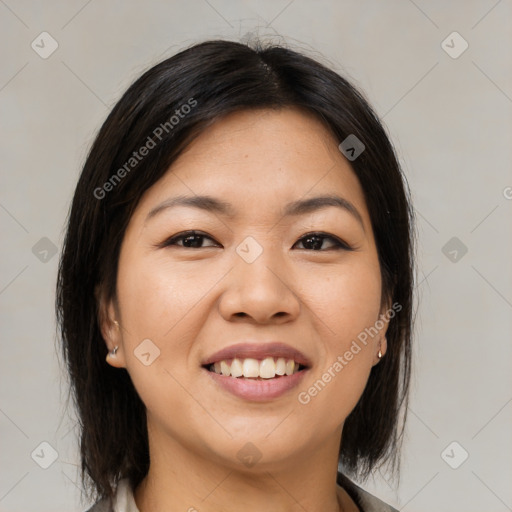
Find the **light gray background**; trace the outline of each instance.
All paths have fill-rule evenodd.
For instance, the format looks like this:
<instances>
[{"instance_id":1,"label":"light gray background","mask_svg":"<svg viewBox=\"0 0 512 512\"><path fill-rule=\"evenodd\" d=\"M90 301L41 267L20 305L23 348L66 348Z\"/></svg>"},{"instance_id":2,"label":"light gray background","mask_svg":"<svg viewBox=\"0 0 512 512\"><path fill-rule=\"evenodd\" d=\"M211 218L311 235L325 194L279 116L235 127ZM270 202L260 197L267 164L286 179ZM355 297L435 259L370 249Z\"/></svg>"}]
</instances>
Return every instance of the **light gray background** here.
<instances>
[{"instance_id":1,"label":"light gray background","mask_svg":"<svg viewBox=\"0 0 512 512\"><path fill-rule=\"evenodd\" d=\"M369 482L366 487L403 511L475 511L499 512L512 510L511 469L512 379L512 281L511 277L512 229L512 135L511 1L333 1L282 0L268 1L197 0L162 2L0 0L0 35L3 61L0 70L1 168L0 219L3 246L0 282L2 356L0 360L0 511L82 511L86 506L79 501L76 442L73 416L62 409L66 386L55 354L54 289L58 256L43 251L61 246L64 221L81 165L95 132L124 90L143 70L192 43L214 37L240 40L256 34L280 37L336 69L362 88L389 130L409 181L418 217L419 249L417 289L420 303L416 328L415 373L400 488L395 494L383 477ZM441 43L456 30L470 46L457 59L447 54ZM45 60L30 47L33 40L47 51L50 40L38 36L45 30L58 42L58 49ZM58 459L46 470L37 465L52 462L45 440L58 452ZM451 37L446 42L454 53L462 49L462 40ZM458 237L461 247L442 249L452 237ZM457 470L449 467L461 462L464 449L470 456ZM443 450L455 440L457 444L442 455ZM469 250L463 256L460 242Z\"/></svg>"}]
</instances>

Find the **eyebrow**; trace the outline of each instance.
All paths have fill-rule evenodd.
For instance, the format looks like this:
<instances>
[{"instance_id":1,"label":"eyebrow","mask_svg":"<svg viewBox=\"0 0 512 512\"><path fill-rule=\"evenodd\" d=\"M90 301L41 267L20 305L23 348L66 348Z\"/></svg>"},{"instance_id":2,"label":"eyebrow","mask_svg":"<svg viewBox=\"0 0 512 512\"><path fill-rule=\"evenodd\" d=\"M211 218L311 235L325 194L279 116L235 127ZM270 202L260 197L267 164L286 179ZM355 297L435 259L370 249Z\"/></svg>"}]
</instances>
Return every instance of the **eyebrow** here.
<instances>
[{"instance_id":1,"label":"eyebrow","mask_svg":"<svg viewBox=\"0 0 512 512\"><path fill-rule=\"evenodd\" d=\"M152 209L148 214L146 218L146 222L161 212L174 207L182 206L195 208L216 214L231 218L235 217L236 213L232 204L207 195L196 195L194 196L177 196L164 201ZM314 212L329 207L336 207L348 212L360 223L364 231L364 223L361 215L354 205L349 201L337 195L324 195L307 199L297 200L287 204L284 209L283 216L297 216Z\"/></svg>"}]
</instances>

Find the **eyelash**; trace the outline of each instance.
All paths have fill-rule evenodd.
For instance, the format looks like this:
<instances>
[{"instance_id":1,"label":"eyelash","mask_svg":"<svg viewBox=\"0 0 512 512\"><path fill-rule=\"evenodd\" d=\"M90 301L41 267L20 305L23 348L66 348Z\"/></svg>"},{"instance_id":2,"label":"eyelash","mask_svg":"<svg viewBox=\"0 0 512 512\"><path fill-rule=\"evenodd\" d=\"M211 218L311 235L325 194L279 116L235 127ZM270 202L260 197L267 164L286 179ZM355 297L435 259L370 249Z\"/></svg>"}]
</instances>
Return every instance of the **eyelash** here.
<instances>
[{"instance_id":1,"label":"eyelash","mask_svg":"<svg viewBox=\"0 0 512 512\"><path fill-rule=\"evenodd\" d=\"M324 240L329 239L334 242L335 247L328 249L319 250L303 249L315 252L324 252L327 250L340 250L351 251L355 250L346 243L334 236L321 232L310 232L302 236L298 241L302 241L308 238L317 237ZM208 238L213 241L215 240L208 235L200 231L193 230L189 230L173 236L157 246L161 248L176 245L176 242L192 236L204 238ZM177 245L185 249L201 249L207 247L200 247L196 248Z\"/></svg>"}]
</instances>

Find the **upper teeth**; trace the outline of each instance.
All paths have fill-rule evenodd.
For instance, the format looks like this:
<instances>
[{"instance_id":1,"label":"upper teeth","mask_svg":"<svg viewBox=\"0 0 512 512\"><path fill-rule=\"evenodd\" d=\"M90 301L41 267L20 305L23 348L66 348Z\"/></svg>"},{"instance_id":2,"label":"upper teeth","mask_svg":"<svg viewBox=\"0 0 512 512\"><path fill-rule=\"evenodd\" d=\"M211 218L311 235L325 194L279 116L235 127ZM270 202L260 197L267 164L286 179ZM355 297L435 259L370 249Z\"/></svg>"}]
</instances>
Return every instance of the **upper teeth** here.
<instances>
[{"instance_id":1,"label":"upper teeth","mask_svg":"<svg viewBox=\"0 0 512 512\"><path fill-rule=\"evenodd\" d=\"M225 360L217 362L210 366L210 370L225 376L239 377L268 379L273 378L277 375L291 375L299 370L299 364L292 359L278 358L275 361L273 357L268 357L260 361L253 358L240 359L234 358L230 364Z\"/></svg>"}]
</instances>

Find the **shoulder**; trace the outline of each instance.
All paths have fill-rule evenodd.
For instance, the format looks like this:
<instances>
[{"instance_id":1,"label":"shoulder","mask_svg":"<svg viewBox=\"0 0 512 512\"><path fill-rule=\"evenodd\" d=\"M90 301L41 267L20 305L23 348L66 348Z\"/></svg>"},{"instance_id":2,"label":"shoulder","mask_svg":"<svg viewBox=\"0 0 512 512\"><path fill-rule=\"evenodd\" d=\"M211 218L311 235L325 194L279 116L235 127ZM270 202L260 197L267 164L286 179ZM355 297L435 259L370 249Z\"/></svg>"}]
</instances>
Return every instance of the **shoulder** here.
<instances>
[{"instance_id":1,"label":"shoulder","mask_svg":"<svg viewBox=\"0 0 512 512\"><path fill-rule=\"evenodd\" d=\"M122 479L118 483L112 506L106 498L99 501L85 512L139 512L136 505L131 487L130 486L128 479Z\"/></svg>"},{"instance_id":2,"label":"shoulder","mask_svg":"<svg viewBox=\"0 0 512 512\"><path fill-rule=\"evenodd\" d=\"M397 510L358 486L344 475L338 472L337 483L343 487L355 502L362 512L398 512Z\"/></svg>"},{"instance_id":3,"label":"shoulder","mask_svg":"<svg viewBox=\"0 0 512 512\"><path fill-rule=\"evenodd\" d=\"M101 500L88 509L86 512L110 512L112 511L107 500Z\"/></svg>"}]
</instances>

